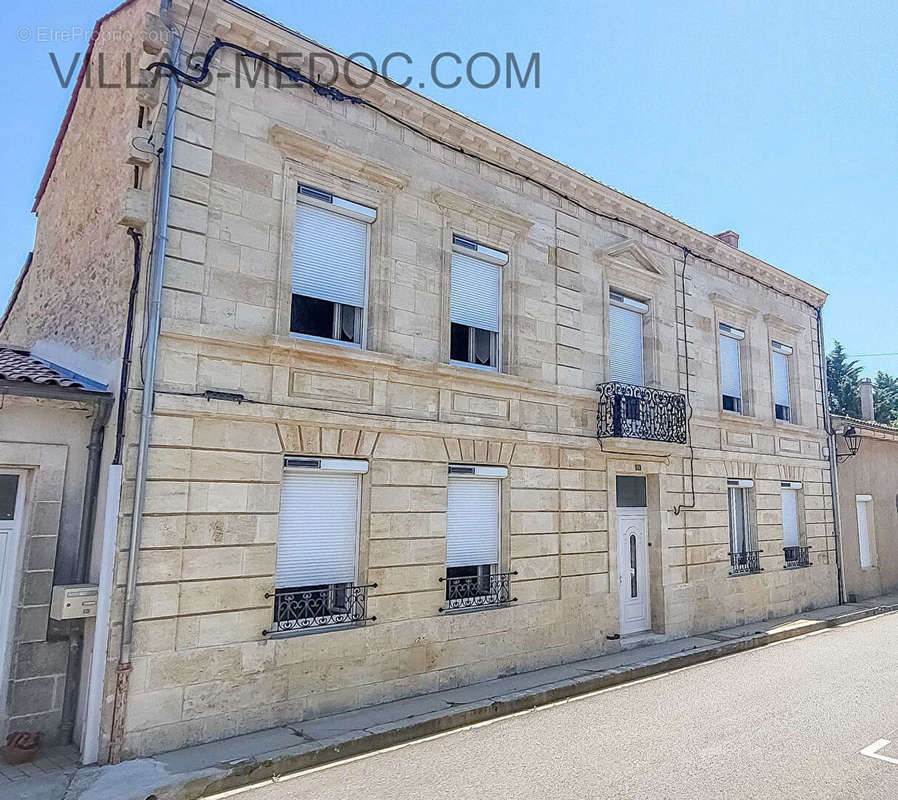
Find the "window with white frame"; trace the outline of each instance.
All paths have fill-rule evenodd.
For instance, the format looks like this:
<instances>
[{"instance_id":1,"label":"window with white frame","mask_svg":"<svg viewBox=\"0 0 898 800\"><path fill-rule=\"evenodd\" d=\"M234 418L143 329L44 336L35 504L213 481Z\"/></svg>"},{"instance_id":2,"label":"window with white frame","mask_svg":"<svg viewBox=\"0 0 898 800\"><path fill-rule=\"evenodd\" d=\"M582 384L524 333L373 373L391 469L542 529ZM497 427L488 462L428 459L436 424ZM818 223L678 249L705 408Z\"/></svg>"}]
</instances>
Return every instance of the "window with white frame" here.
<instances>
[{"instance_id":1,"label":"window with white frame","mask_svg":"<svg viewBox=\"0 0 898 800\"><path fill-rule=\"evenodd\" d=\"M648 305L640 301L612 291L609 294L609 347L610 381L641 386L644 385L644 346L643 331L644 317L648 310Z\"/></svg>"},{"instance_id":2,"label":"window with white frame","mask_svg":"<svg viewBox=\"0 0 898 800\"><path fill-rule=\"evenodd\" d=\"M497 587L495 580L499 572L501 519L500 480L507 476L507 467L450 465L448 479L446 598L450 609L504 602L509 599ZM491 602L481 602L485 598Z\"/></svg>"},{"instance_id":3,"label":"window with white frame","mask_svg":"<svg viewBox=\"0 0 898 800\"><path fill-rule=\"evenodd\" d=\"M450 362L498 371L500 355L501 296L502 268L508 261L508 254L455 234L451 262L450 311L451 330L450 335Z\"/></svg>"},{"instance_id":4,"label":"window with white frame","mask_svg":"<svg viewBox=\"0 0 898 800\"><path fill-rule=\"evenodd\" d=\"M874 566L874 550L872 540L872 495L856 495L856 511L858 531L859 553L860 566L863 570Z\"/></svg>"},{"instance_id":5,"label":"window with white frame","mask_svg":"<svg viewBox=\"0 0 898 800\"><path fill-rule=\"evenodd\" d=\"M774 407L776 419L788 422L793 421L793 415L790 396L790 361L793 350L789 346L773 341L771 344L772 352Z\"/></svg>"},{"instance_id":6,"label":"window with white frame","mask_svg":"<svg viewBox=\"0 0 898 800\"><path fill-rule=\"evenodd\" d=\"M364 619L364 587L357 587L360 480L369 467L366 461L347 459L309 458L288 456L285 460L281 491L275 582L275 632L357 622Z\"/></svg>"},{"instance_id":7,"label":"window with white frame","mask_svg":"<svg viewBox=\"0 0 898 800\"><path fill-rule=\"evenodd\" d=\"M300 183L298 187L293 257L291 321L291 333L303 337L359 347L363 344L371 224L376 218L376 210Z\"/></svg>"},{"instance_id":8,"label":"window with white frame","mask_svg":"<svg viewBox=\"0 0 898 800\"><path fill-rule=\"evenodd\" d=\"M750 479L727 479L727 487L731 566L734 573L743 573L756 572L760 570L754 532L750 514L750 492L755 484Z\"/></svg>"},{"instance_id":9,"label":"window with white frame","mask_svg":"<svg viewBox=\"0 0 898 800\"><path fill-rule=\"evenodd\" d=\"M802 544L804 539L801 520L801 503L799 491L804 487L802 483L794 481L781 481L781 500L783 547L785 564L786 568L810 566L808 558L808 548Z\"/></svg>"},{"instance_id":10,"label":"window with white frame","mask_svg":"<svg viewBox=\"0 0 898 800\"><path fill-rule=\"evenodd\" d=\"M733 327L725 323L719 323L719 347L722 406L724 410L744 414L741 350L741 345L745 335L744 331Z\"/></svg>"}]
</instances>

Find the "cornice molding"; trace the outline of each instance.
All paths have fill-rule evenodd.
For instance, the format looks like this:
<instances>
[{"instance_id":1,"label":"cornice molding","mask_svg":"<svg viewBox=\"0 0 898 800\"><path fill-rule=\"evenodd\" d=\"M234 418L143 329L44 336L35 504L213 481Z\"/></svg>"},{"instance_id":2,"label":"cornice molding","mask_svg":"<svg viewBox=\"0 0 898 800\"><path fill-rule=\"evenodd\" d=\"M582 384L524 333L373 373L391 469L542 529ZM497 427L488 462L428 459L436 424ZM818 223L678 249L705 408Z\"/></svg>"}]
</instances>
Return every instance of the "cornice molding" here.
<instances>
[{"instance_id":1,"label":"cornice molding","mask_svg":"<svg viewBox=\"0 0 898 800\"><path fill-rule=\"evenodd\" d=\"M778 315L771 313L767 313L762 317L768 326L780 329L785 332L795 335L801 334L805 331L805 327L786 320Z\"/></svg>"},{"instance_id":2,"label":"cornice molding","mask_svg":"<svg viewBox=\"0 0 898 800\"><path fill-rule=\"evenodd\" d=\"M747 318L754 317L760 314L760 309L730 296L717 292L712 292L708 294L708 298L712 305L728 310Z\"/></svg>"}]
</instances>

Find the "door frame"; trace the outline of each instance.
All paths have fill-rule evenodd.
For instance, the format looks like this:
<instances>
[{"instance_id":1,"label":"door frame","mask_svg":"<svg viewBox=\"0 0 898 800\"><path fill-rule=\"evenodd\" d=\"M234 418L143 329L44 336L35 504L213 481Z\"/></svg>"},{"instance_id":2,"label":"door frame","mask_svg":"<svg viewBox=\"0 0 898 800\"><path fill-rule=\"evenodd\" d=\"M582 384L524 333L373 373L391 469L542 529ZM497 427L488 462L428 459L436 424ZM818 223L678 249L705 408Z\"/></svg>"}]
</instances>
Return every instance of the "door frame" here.
<instances>
[{"instance_id":1,"label":"door frame","mask_svg":"<svg viewBox=\"0 0 898 800\"><path fill-rule=\"evenodd\" d=\"M651 595L651 580L648 545L649 535L649 517L647 507L624 507L617 509L616 522L618 588L618 606L619 632L621 636L652 630ZM641 553L637 552L637 562L642 558L643 590L645 609L646 626L638 631L624 631L624 606L623 593L624 589L623 570L623 563L625 552L622 540L622 526L630 519L642 519L644 532L642 539Z\"/></svg>"},{"instance_id":2,"label":"door frame","mask_svg":"<svg viewBox=\"0 0 898 800\"><path fill-rule=\"evenodd\" d=\"M12 640L17 620L17 616L14 602L19 586L18 580L24 525L26 485L29 471L23 469L0 467L0 474L19 476L15 505L14 518L9 529L9 536L2 566L3 571L0 577L0 719L2 726L1 732L5 735L5 729L8 719L6 706L12 650Z\"/></svg>"}]
</instances>

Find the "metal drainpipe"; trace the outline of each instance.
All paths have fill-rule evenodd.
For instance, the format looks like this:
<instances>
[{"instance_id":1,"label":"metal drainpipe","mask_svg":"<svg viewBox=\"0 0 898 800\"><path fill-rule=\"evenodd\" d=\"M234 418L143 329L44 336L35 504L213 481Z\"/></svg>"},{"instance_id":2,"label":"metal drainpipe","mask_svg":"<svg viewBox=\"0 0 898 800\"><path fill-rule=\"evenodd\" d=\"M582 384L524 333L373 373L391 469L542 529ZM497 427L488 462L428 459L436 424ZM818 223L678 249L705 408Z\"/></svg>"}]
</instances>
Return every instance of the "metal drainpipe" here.
<instances>
[{"instance_id":1,"label":"metal drainpipe","mask_svg":"<svg viewBox=\"0 0 898 800\"><path fill-rule=\"evenodd\" d=\"M816 308L817 320L818 350L822 380L823 394L824 427L828 437L828 451L833 512L833 526L836 556L838 599L840 605L846 603L843 568L843 561L838 482L835 432L832 428L831 417L829 406L829 397L823 329L822 308Z\"/></svg>"},{"instance_id":2,"label":"metal drainpipe","mask_svg":"<svg viewBox=\"0 0 898 800\"><path fill-rule=\"evenodd\" d=\"M120 652L117 671L109 754L109 762L113 764L120 762L123 741L127 698L131 667L131 652L137 571L145 500L148 450L153 411L157 348L160 326L161 299L168 218L175 115L177 102L177 82L174 75L168 75L166 116L163 147L158 174L159 185L158 202L154 223L153 259L148 277L149 302L145 344L144 380L136 465L135 484L128 555ZM177 63L179 36L173 32L171 47L171 63Z\"/></svg>"}]
</instances>

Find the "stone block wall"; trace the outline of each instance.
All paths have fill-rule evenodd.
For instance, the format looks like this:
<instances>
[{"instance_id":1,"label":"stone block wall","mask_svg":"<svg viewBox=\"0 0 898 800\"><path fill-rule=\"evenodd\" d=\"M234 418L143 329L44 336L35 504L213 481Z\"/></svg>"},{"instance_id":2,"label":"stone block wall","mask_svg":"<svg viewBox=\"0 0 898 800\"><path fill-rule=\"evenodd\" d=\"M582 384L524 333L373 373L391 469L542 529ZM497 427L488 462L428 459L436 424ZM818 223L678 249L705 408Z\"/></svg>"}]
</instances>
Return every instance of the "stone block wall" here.
<instances>
[{"instance_id":1,"label":"stone block wall","mask_svg":"<svg viewBox=\"0 0 898 800\"><path fill-rule=\"evenodd\" d=\"M824 293L427 102L372 88L371 100L468 148L515 165L536 158L527 172L632 225L586 211L559 195L402 128L366 107L332 101L309 90L215 78L205 87L184 86L179 97L156 402L134 632L134 662L126 721L126 753L140 755L608 651L619 626L615 475L643 474L649 477L653 630L673 637L833 602L835 590L832 526L813 303L823 303ZM286 638L266 637L271 620L283 454L343 455L366 459L371 469L363 479L359 581L377 583L368 600L376 621L359 628ZM371 230L366 345L361 351L289 336L290 279L296 184L299 180L378 209ZM445 561L447 463L460 460L509 467L503 486L502 567L516 571L510 607L450 617L439 612ZM665 390L691 393L691 445L596 442L596 384L608 380L607 299L610 288L648 300L646 383ZM498 375L449 363L448 273L453 232L509 252L502 280L502 369ZM729 578L726 478L753 476L764 572ZM717 356L717 321L744 325L749 416L738 417L720 410ZM782 570L778 480L804 482L803 526L814 553L811 569ZM224 38L260 50L295 51L306 46L238 9L212 3L208 23ZM795 345L797 425L773 421L769 339ZM120 525L119 587L123 582L134 465L129 451ZM689 256L670 239L680 240L731 269ZM241 403L203 398L209 389L243 394ZM135 375L129 403L137 409L141 392ZM113 627L109 653L116 653L119 628ZM129 441L134 442L136 415L129 414ZM106 687L115 686L112 659Z\"/></svg>"}]
</instances>

